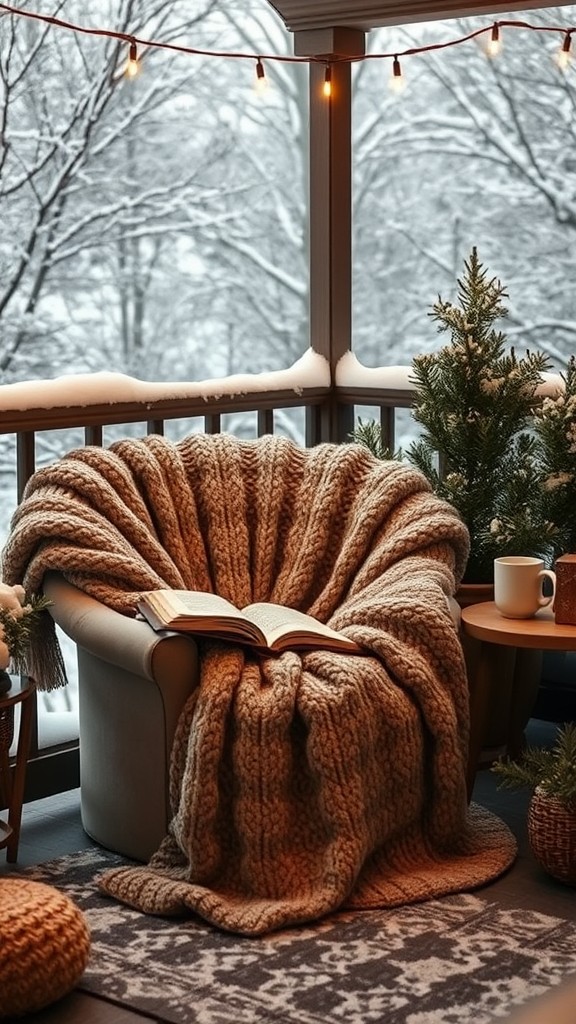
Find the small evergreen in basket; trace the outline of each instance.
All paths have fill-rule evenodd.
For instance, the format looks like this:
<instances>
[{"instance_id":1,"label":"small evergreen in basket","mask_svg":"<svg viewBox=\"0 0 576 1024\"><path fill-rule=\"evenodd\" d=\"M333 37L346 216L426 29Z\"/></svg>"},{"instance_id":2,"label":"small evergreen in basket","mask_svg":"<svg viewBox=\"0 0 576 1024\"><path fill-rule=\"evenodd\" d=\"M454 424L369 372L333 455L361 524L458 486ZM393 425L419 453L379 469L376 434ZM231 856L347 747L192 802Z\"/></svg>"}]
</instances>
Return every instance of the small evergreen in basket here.
<instances>
[{"instance_id":1,"label":"small evergreen in basket","mask_svg":"<svg viewBox=\"0 0 576 1024\"><path fill-rule=\"evenodd\" d=\"M493 765L491 770L500 776L500 785L509 788L529 787L533 789L538 788L545 796L553 797L576 811L576 723L568 723L558 728L556 739L552 748L528 747L517 760L500 760Z\"/></svg>"}]
</instances>

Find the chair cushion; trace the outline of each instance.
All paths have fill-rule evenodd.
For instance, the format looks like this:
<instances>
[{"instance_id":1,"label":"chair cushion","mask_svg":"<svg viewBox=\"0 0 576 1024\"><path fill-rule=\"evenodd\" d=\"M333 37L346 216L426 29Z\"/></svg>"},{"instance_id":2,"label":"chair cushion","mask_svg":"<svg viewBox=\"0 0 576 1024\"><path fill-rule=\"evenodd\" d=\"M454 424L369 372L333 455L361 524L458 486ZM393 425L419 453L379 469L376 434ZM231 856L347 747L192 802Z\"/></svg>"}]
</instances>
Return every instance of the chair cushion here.
<instances>
[{"instance_id":1,"label":"chair cushion","mask_svg":"<svg viewBox=\"0 0 576 1024\"><path fill-rule=\"evenodd\" d=\"M51 886L22 878L7 878L0 881L0 1019L15 1016L39 1010L67 994L78 982L87 964L90 947L90 934L84 915L71 899Z\"/></svg>"}]
</instances>

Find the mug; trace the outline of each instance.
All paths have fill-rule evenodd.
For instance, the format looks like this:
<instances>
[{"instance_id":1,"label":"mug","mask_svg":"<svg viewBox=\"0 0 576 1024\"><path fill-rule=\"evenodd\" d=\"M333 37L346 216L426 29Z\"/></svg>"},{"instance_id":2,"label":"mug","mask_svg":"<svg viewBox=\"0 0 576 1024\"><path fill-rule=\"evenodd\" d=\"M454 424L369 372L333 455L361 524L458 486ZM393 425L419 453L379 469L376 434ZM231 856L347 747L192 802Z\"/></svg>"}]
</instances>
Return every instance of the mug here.
<instances>
[{"instance_id":1,"label":"mug","mask_svg":"<svg viewBox=\"0 0 576 1024\"><path fill-rule=\"evenodd\" d=\"M506 556L494 559L494 598L497 608L504 617L513 618L530 618L541 608L551 605L554 599L556 587L556 577L554 572L544 568L544 561L535 557L513 556ZM552 582L552 595L543 595L543 583L546 578Z\"/></svg>"}]
</instances>

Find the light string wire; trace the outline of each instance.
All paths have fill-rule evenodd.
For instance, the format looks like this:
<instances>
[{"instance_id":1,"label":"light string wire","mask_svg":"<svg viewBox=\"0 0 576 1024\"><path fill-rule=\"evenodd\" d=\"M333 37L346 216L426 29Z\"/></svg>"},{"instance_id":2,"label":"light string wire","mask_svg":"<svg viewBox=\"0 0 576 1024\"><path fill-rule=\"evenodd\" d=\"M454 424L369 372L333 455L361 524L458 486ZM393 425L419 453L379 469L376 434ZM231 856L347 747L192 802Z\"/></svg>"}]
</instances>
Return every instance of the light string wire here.
<instances>
[{"instance_id":1,"label":"light string wire","mask_svg":"<svg viewBox=\"0 0 576 1024\"><path fill-rule=\"evenodd\" d=\"M0 11L13 15L39 21L49 25L68 30L76 33L119 40L132 46L137 45L146 49L161 49L191 55L256 61L261 68L263 60L287 63L310 64L317 63L322 64L353 63L368 60L388 59L396 61L400 58L441 50L468 42L489 32L493 33L494 28L512 28L540 32L557 33L563 36L563 50L569 52L572 34L576 32L576 26L569 27L557 26L538 26L519 21L499 20L462 36L443 42L437 42L409 48L402 51L371 53L356 56L340 55L336 54L329 57L307 56L303 57L277 54L230 52L200 49L136 36L132 33L100 28L91 28L66 21L56 17L16 8L8 4L0 2Z\"/></svg>"}]
</instances>

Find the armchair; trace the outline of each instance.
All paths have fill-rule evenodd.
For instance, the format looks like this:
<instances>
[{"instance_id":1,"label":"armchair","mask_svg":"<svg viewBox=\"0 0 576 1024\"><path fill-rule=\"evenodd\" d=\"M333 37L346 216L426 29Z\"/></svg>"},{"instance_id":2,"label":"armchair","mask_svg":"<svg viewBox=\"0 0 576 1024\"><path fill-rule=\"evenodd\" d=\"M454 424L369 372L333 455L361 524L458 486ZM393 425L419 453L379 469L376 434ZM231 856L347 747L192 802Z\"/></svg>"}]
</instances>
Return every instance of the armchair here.
<instances>
[{"instance_id":1,"label":"armchair","mask_svg":"<svg viewBox=\"0 0 576 1024\"><path fill-rule=\"evenodd\" d=\"M323 444L307 450L280 436L246 441L222 435L193 435L175 444L159 436L115 442L109 449L81 448L33 475L13 520L3 559L6 582L22 580L30 592L44 587L53 601L53 617L78 644L83 815L87 830L105 845L145 860L165 831L147 866L112 868L99 882L104 891L146 912L175 914L193 910L220 927L250 935L317 918L339 907L391 906L478 886L508 868L517 850L509 830L489 813L467 805L466 780L469 728L468 690L463 652L450 604L468 555L468 532L452 507L434 495L422 474L400 462L375 459L363 446ZM239 607L263 600L298 608L348 635L364 649L360 656L315 650L263 657L236 645L175 635L160 636L133 616L140 593L162 587L219 593Z\"/></svg>"}]
</instances>

